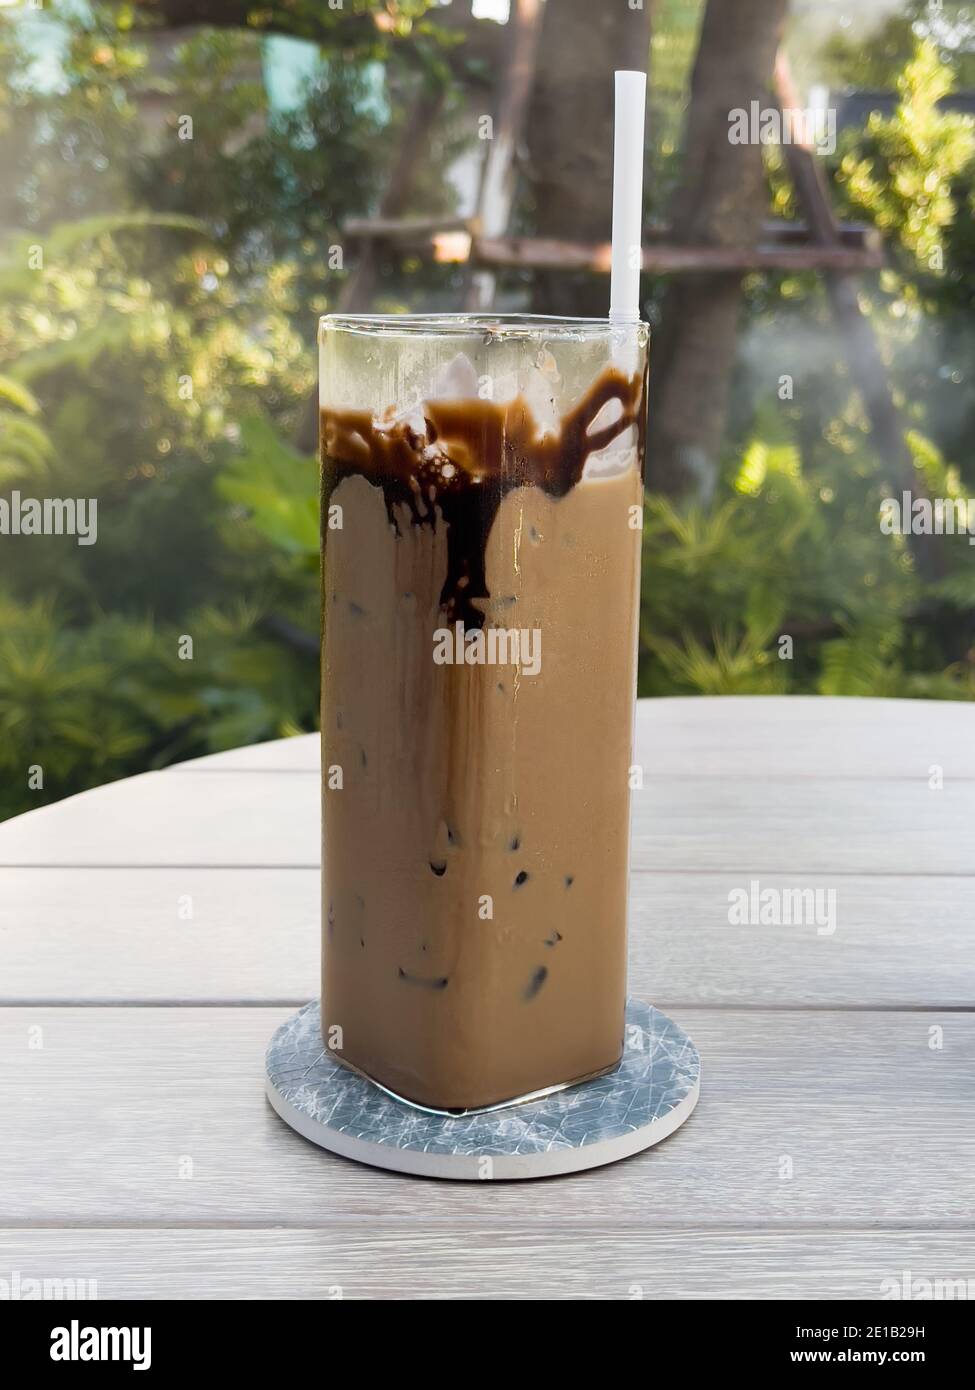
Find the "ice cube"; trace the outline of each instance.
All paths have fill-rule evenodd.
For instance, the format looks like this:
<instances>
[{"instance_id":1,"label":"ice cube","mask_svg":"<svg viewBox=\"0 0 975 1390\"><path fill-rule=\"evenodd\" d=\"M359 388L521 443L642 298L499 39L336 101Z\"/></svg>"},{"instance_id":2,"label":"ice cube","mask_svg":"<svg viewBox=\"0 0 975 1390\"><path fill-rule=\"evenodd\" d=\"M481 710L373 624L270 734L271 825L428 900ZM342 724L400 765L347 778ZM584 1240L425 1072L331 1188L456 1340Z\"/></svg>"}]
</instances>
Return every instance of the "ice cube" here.
<instances>
[{"instance_id":1,"label":"ice cube","mask_svg":"<svg viewBox=\"0 0 975 1390\"><path fill-rule=\"evenodd\" d=\"M616 395L605 402L588 427L587 432L589 436L596 436L604 429L616 423L621 419L623 412L622 402Z\"/></svg>"},{"instance_id":2,"label":"ice cube","mask_svg":"<svg viewBox=\"0 0 975 1390\"><path fill-rule=\"evenodd\" d=\"M523 394L535 420L539 435L556 433L560 425L560 413L559 404L563 383L555 357L547 348L541 348L530 366L526 369L523 380Z\"/></svg>"},{"instance_id":3,"label":"ice cube","mask_svg":"<svg viewBox=\"0 0 975 1390\"><path fill-rule=\"evenodd\" d=\"M630 426L605 448L590 455L584 466L583 478L601 478L617 476L637 465L637 433L636 426Z\"/></svg>"},{"instance_id":4,"label":"ice cube","mask_svg":"<svg viewBox=\"0 0 975 1390\"><path fill-rule=\"evenodd\" d=\"M390 413L381 420L376 421L375 426L377 432L392 432L405 427L421 438L426 438L426 422L422 408L418 405L414 405L398 414Z\"/></svg>"},{"instance_id":5,"label":"ice cube","mask_svg":"<svg viewBox=\"0 0 975 1390\"><path fill-rule=\"evenodd\" d=\"M455 355L441 371L434 384L430 399L438 401L451 401L472 399L478 396L478 377L474 366L466 354L461 352Z\"/></svg>"}]
</instances>

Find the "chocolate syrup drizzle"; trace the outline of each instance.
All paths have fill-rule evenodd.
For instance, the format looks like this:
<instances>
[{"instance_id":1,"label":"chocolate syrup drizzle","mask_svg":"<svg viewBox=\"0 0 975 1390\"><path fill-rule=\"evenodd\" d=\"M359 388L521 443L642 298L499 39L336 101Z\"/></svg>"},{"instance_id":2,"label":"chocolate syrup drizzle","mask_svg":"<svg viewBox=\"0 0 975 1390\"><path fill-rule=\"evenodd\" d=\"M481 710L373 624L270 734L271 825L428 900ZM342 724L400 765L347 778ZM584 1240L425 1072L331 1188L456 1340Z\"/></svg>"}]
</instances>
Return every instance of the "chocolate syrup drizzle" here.
<instances>
[{"instance_id":1,"label":"chocolate syrup drizzle","mask_svg":"<svg viewBox=\"0 0 975 1390\"><path fill-rule=\"evenodd\" d=\"M439 602L449 621L462 620L467 628L482 628L485 614L475 601L489 599L485 570L487 539L500 504L507 492L522 486L538 486L555 499L563 496L580 481L587 460L635 424L638 436L638 455L642 473L646 424L644 372L629 378L614 368L607 368L565 418L556 433L540 434L529 404L521 396L504 405L478 400L427 402L423 406L424 432L418 432L408 420L385 424L366 410L321 410L322 515L341 481L356 474L382 489L390 523L399 536L398 506L407 509L411 525L437 527L439 514L447 528L448 566ZM591 430L603 406L615 398L621 405L620 415L610 424Z\"/></svg>"}]
</instances>

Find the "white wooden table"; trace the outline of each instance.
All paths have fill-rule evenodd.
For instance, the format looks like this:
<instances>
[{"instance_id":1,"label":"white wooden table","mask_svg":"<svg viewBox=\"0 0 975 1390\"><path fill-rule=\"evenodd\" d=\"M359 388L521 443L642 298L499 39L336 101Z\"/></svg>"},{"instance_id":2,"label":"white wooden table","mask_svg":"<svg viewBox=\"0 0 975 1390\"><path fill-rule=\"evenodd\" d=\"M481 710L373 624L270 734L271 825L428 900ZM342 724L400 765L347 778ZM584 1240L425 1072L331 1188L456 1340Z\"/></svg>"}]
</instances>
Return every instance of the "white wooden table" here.
<instances>
[{"instance_id":1,"label":"white wooden table","mask_svg":"<svg viewBox=\"0 0 975 1390\"><path fill-rule=\"evenodd\" d=\"M437 1184L358 1167L304 1143L273 1114L263 1096L263 1052L276 1024L318 992L318 742L312 736L252 747L130 779L33 812L0 826L0 1276L96 1279L99 1297L272 1297L475 1296L879 1297L887 1277L975 1278L975 705L794 698L642 701L636 753L648 776L634 803L631 990L673 1014L700 1046L705 1068L701 1103L685 1127L658 1148L607 1169L533 1184ZM760 885L836 889L838 930L728 925L729 889Z\"/></svg>"}]
</instances>

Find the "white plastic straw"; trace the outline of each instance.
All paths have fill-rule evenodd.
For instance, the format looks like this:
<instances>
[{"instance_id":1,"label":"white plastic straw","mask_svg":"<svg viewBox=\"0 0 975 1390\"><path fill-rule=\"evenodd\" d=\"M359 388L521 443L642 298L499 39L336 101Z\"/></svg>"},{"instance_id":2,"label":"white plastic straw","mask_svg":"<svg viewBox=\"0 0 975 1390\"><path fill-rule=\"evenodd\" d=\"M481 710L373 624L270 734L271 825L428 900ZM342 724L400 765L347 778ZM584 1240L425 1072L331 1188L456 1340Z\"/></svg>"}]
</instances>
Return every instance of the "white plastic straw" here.
<instances>
[{"instance_id":1,"label":"white plastic straw","mask_svg":"<svg viewBox=\"0 0 975 1390\"><path fill-rule=\"evenodd\" d=\"M610 321L620 323L636 323L639 318L639 284L642 248L642 211L646 77L644 72L622 70L615 73L614 181L613 202Z\"/></svg>"}]
</instances>

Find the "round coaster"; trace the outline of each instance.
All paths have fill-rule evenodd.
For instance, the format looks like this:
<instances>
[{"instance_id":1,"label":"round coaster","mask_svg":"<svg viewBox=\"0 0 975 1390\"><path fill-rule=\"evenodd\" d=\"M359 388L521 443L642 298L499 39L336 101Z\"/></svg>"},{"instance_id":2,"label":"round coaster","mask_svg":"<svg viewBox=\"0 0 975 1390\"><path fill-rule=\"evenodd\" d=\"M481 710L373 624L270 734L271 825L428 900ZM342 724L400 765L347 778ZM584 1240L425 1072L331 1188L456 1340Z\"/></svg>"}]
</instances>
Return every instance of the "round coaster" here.
<instances>
[{"instance_id":1,"label":"round coaster","mask_svg":"<svg viewBox=\"0 0 975 1390\"><path fill-rule=\"evenodd\" d=\"M322 1047L319 1002L309 1003L277 1029L266 1052L267 1096L277 1113L302 1136L329 1150L370 1165L416 1175L465 1180L504 1180L551 1176L608 1164L654 1145L677 1129L692 1112L699 1096L700 1058L692 1041L671 1019L646 1003L630 997L626 1010L626 1045L620 1064L611 1072L539 1098L490 1111L449 1116L424 1110L396 1099L365 1078L337 1064Z\"/></svg>"}]
</instances>

